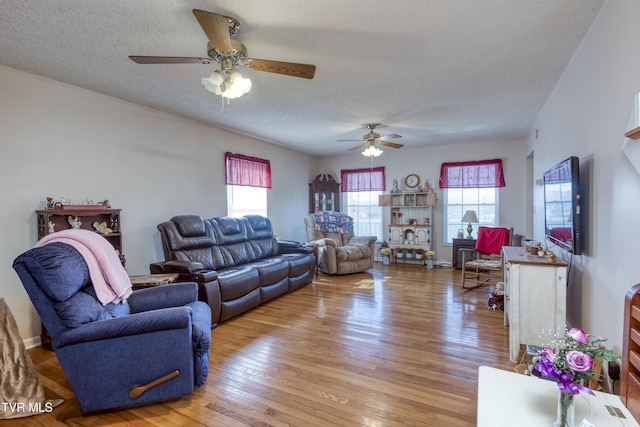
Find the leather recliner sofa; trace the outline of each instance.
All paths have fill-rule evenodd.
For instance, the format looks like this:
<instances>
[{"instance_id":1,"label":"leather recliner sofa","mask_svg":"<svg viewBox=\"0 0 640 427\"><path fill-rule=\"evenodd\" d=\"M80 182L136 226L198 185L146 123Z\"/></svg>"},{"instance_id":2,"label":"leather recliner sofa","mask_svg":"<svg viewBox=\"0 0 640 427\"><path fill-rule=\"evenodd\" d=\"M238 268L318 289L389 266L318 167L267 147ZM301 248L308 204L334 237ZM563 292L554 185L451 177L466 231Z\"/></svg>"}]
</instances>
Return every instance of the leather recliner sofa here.
<instances>
[{"instance_id":1,"label":"leather recliner sofa","mask_svg":"<svg viewBox=\"0 0 640 427\"><path fill-rule=\"evenodd\" d=\"M265 217L257 215L248 215L242 218L222 217L207 219L194 215L180 215L158 225L166 261L151 264L151 273L179 273L179 281L193 281L198 283L200 299L208 303L212 314L212 327L284 294L298 289L312 282L315 268L315 259L312 249L299 242L279 241L274 237L271 221Z\"/></svg>"}]
</instances>

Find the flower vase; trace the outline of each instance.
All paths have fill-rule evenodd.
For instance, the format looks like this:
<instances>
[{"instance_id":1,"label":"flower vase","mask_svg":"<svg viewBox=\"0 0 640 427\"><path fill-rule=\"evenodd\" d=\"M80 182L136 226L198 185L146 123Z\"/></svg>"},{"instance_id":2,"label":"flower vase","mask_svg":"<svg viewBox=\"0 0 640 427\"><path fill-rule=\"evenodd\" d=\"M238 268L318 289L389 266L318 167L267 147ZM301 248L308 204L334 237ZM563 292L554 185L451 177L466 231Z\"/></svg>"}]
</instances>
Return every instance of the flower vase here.
<instances>
[{"instance_id":1,"label":"flower vase","mask_svg":"<svg viewBox=\"0 0 640 427\"><path fill-rule=\"evenodd\" d=\"M550 427L574 427L575 412L575 408L574 395L569 392L559 392L558 400L556 421Z\"/></svg>"},{"instance_id":2,"label":"flower vase","mask_svg":"<svg viewBox=\"0 0 640 427\"><path fill-rule=\"evenodd\" d=\"M388 255L384 255L383 258L383 263L384 265L388 265L390 264L390 260Z\"/></svg>"},{"instance_id":3,"label":"flower vase","mask_svg":"<svg viewBox=\"0 0 640 427\"><path fill-rule=\"evenodd\" d=\"M433 269L433 259L431 258L427 258L427 259L426 263L427 269Z\"/></svg>"}]
</instances>

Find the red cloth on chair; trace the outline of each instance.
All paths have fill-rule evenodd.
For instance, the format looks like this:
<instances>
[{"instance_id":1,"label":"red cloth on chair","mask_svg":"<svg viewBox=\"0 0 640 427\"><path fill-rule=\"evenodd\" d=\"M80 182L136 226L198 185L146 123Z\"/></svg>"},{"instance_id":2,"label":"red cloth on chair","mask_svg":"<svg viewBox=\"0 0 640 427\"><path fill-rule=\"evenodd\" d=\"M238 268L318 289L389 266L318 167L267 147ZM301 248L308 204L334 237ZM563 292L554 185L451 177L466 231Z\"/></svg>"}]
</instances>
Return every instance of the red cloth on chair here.
<instances>
[{"instance_id":1,"label":"red cloth on chair","mask_svg":"<svg viewBox=\"0 0 640 427\"><path fill-rule=\"evenodd\" d=\"M497 227L497 228L482 226L480 226L478 230L478 237L476 243L475 249L480 252L491 254L500 255L502 246L506 246L509 245L509 237L510 229Z\"/></svg>"}]
</instances>

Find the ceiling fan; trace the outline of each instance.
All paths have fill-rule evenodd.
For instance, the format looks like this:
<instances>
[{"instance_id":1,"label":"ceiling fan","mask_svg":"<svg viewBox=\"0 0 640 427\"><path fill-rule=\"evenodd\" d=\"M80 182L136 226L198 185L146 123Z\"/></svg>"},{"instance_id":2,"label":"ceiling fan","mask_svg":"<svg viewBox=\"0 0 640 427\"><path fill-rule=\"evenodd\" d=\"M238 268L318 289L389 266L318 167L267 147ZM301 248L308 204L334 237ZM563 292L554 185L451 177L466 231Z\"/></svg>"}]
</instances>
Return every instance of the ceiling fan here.
<instances>
[{"instance_id":1,"label":"ceiling fan","mask_svg":"<svg viewBox=\"0 0 640 427\"><path fill-rule=\"evenodd\" d=\"M360 149L364 143L365 148L362 154L369 157L379 156L383 151L376 145L380 145L396 149L404 146L402 144L386 141L383 139L392 139L401 138L401 135L395 134L391 134L382 136L374 131L377 126L380 126L380 123L369 123L365 125L370 131L363 136L362 140L337 140L340 141L361 141L362 144L351 149L349 151Z\"/></svg>"},{"instance_id":2,"label":"ceiling fan","mask_svg":"<svg viewBox=\"0 0 640 427\"><path fill-rule=\"evenodd\" d=\"M129 56L130 59L139 64L172 64L193 63L208 64L216 62L221 64L221 70L216 70L209 79L202 79L203 84L212 92L227 98L233 98L241 96L251 88L251 83L249 79L244 79L234 67L241 64L250 69L310 79L314 77L316 67L313 65L251 58L247 57L247 51L246 46L234 39L240 28L240 24L235 18L195 9L192 11L209 41L207 45L207 57L178 57L156 56Z\"/></svg>"}]
</instances>

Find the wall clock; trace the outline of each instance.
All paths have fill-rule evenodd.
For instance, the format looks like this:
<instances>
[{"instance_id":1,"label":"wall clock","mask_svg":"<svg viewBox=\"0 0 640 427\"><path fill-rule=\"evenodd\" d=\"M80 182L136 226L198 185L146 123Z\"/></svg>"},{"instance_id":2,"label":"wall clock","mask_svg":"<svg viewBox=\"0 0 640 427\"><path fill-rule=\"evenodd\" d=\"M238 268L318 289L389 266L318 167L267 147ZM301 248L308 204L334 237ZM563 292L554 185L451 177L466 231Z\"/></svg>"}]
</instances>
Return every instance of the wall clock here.
<instances>
[{"instance_id":1,"label":"wall clock","mask_svg":"<svg viewBox=\"0 0 640 427\"><path fill-rule=\"evenodd\" d=\"M409 188L415 188L419 185L420 181L420 177L416 174L410 174L405 177L405 185Z\"/></svg>"}]
</instances>

